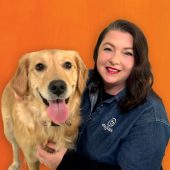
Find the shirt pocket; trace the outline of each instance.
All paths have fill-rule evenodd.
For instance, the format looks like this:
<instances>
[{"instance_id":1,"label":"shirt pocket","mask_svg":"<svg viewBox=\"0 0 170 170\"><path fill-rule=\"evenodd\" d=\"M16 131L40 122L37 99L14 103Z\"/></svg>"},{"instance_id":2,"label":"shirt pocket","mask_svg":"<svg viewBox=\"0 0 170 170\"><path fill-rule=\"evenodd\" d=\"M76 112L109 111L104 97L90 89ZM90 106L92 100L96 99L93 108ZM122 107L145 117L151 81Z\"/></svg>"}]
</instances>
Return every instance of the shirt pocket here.
<instances>
[{"instance_id":1,"label":"shirt pocket","mask_svg":"<svg viewBox=\"0 0 170 170\"><path fill-rule=\"evenodd\" d=\"M88 129L89 134L88 135L89 143L88 147L89 145L93 151L97 154L101 154L101 152L107 153L112 147L113 149L113 144L116 139L116 137L114 131L115 131L116 119L114 118L110 118L112 119L106 119L108 120L99 123L98 125L91 127L91 129Z\"/></svg>"}]
</instances>

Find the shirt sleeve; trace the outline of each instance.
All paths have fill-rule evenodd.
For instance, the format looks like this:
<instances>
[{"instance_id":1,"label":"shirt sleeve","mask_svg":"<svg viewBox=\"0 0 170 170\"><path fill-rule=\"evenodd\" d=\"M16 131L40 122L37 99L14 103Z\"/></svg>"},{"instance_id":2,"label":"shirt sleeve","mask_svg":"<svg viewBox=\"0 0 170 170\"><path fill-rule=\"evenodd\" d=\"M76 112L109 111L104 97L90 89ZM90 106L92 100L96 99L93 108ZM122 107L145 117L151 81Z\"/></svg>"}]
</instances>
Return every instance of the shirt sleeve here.
<instances>
[{"instance_id":1,"label":"shirt sleeve","mask_svg":"<svg viewBox=\"0 0 170 170\"><path fill-rule=\"evenodd\" d=\"M85 157L79 155L73 150L69 151L67 151L63 158L63 159L57 169L58 170L121 170L119 166L109 165L111 164L100 163L96 161L91 160Z\"/></svg>"},{"instance_id":2,"label":"shirt sleeve","mask_svg":"<svg viewBox=\"0 0 170 170\"><path fill-rule=\"evenodd\" d=\"M153 121L151 122L147 122L136 125L130 132L127 138L121 144L118 155L118 163L122 170L161 170L162 166L161 165L165 150L167 144L169 139L168 135L167 135L169 130L169 126L164 123L160 121Z\"/></svg>"}]
</instances>

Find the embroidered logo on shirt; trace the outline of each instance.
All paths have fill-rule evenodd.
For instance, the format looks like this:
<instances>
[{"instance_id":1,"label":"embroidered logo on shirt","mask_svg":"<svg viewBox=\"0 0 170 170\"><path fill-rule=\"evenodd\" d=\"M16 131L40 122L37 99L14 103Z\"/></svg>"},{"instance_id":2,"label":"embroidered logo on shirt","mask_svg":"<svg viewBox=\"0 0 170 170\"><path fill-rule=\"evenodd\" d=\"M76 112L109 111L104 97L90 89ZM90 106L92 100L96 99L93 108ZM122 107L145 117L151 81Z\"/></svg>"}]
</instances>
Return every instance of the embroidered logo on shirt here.
<instances>
[{"instance_id":1,"label":"embroidered logo on shirt","mask_svg":"<svg viewBox=\"0 0 170 170\"><path fill-rule=\"evenodd\" d=\"M103 129L108 131L111 132L113 131L111 127L113 127L116 123L116 119L115 118L111 118L113 119L109 120L107 124L102 124L102 127L105 128Z\"/></svg>"}]
</instances>

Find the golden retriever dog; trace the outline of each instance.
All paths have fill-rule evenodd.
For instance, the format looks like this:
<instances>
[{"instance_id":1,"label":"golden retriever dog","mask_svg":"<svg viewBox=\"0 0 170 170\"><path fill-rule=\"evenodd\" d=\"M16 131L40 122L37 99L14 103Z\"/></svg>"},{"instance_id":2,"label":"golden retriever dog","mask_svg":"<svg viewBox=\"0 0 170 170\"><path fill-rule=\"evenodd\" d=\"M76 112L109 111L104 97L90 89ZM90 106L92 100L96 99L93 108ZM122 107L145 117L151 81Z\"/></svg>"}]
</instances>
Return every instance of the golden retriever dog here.
<instances>
[{"instance_id":1,"label":"golden retriever dog","mask_svg":"<svg viewBox=\"0 0 170 170\"><path fill-rule=\"evenodd\" d=\"M19 155L19 147L23 152L24 156L30 170L39 170L39 163L36 154L37 145L42 145L45 147L48 141L52 141L56 143L56 151L62 147L65 147L69 149L74 147L74 145L78 132L78 127L80 123L80 104L81 96L86 84L87 73L87 69L80 56L76 51L58 50L41 50L43 51L33 52L27 54L21 58L18 68L14 76L4 90L2 97L2 114L5 136L12 145L13 153L13 162L9 168L9 170L18 170L20 166Z\"/></svg>"}]
</instances>

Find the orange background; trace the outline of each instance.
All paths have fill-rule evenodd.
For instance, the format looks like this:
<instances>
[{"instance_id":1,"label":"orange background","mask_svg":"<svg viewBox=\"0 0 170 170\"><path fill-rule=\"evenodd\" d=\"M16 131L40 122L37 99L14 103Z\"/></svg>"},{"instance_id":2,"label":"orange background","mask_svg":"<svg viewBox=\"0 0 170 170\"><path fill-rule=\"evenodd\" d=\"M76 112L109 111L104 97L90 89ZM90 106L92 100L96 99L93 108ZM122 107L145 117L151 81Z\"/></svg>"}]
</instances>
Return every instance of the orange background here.
<instances>
[{"instance_id":1,"label":"orange background","mask_svg":"<svg viewBox=\"0 0 170 170\"><path fill-rule=\"evenodd\" d=\"M170 95L169 91L170 83L170 55L169 57L170 49L170 0L17 0L9 1L1 0L0 5L0 88L0 98L3 89L8 80L10 79L16 69L18 60L24 53L35 50L56 48L61 49L73 49L78 51L81 55L88 67L92 67L93 65L92 57L93 51L98 35L103 28L112 21L119 18L127 19L137 24L144 32L148 40L150 52L149 50L150 59L155 77L154 89L159 93L163 100L170 118L170 105L168 105L168 101L170 101ZM12 153L11 146L4 137L1 115L0 117L0 170L6 170L12 159ZM170 145L169 143L163 162L164 170L170 170ZM23 170L27 169L24 162L21 169ZM46 169L45 167L41 167L42 170Z\"/></svg>"}]
</instances>

